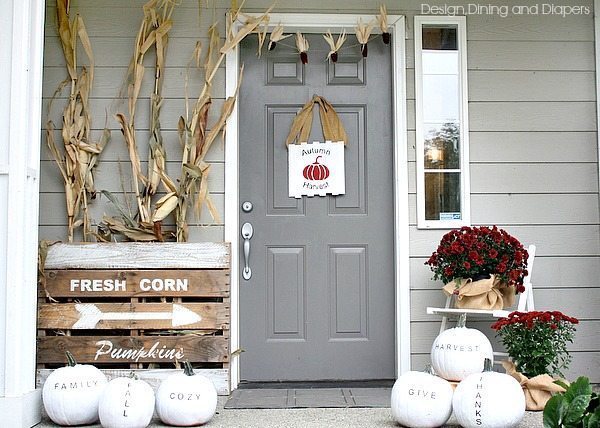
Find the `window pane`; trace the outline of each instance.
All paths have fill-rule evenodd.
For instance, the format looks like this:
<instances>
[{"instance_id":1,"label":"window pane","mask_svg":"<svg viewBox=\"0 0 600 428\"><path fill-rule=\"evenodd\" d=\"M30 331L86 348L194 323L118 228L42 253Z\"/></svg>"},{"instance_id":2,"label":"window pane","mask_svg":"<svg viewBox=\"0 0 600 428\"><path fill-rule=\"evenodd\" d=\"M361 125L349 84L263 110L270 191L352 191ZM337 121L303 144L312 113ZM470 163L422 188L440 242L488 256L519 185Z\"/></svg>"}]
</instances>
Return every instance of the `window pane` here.
<instances>
[{"instance_id":1,"label":"window pane","mask_svg":"<svg viewBox=\"0 0 600 428\"><path fill-rule=\"evenodd\" d=\"M425 216L426 220L461 220L460 191L460 173L436 172L425 172Z\"/></svg>"},{"instance_id":2,"label":"window pane","mask_svg":"<svg viewBox=\"0 0 600 428\"><path fill-rule=\"evenodd\" d=\"M423 51L422 56L422 68L424 74L451 74L458 75L459 71L459 60L458 51Z\"/></svg>"},{"instance_id":3,"label":"window pane","mask_svg":"<svg viewBox=\"0 0 600 428\"><path fill-rule=\"evenodd\" d=\"M424 163L425 169L460 169L460 142L459 123L448 122L440 125L430 124L425 124L426 137L424 143Z\"/></svg>"},{"instance_id":4,"label":"window pane","mask_svg":"<svg viewBox=\"0 0 600 428\"><path fill-rule=\"evenodd\" d=\"M425 122L440 122L457 121L459 117L459 93L458 76L454 75L423 75L423 118Z\"/></svg>"},{"instance_id":5,"label":"window pane","mask_svg":"<svg viewBox=\"0 0 600 428\"><path fill-rule=\"evenodd\" d=\"M451 27L423 26L422 33L422 41L423 49L434 50L457 50L457 28L454 26Z\"/></svg>"}]
</instances>

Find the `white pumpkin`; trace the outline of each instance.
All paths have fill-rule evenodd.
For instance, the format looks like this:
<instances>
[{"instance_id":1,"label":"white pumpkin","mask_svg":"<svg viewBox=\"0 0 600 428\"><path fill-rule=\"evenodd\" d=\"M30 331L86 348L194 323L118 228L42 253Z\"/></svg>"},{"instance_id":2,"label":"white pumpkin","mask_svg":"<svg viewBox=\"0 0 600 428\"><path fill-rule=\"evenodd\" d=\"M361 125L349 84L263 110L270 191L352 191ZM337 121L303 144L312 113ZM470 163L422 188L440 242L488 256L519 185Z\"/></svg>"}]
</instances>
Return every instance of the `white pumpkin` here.
<instances>
[{"instance_id":1,"label":"white pumpkin","mask_svg":"<svg viewBox=\"0 0 600 428\"><path fill-rule=\"evenodd\" d=\"M68 350L66 353L68 362L67 366L54 370L48 377L43 386L42 394L44 407L47 414L54 423L64 426L68 426L92 424L98 420L98 405L101 394L107 383L107 378L101 371L92 365L77 364L72 354Z\"/></svg>"},{"instance_id":2,"label":"white pumpkin","mask_svg":"<svg viewBox=\"0 0 600 428\"><path fill-rule=\"evenodd\" d=\"M508 428L517 426L524 416L526 403L524 393L518 381L511 376L491 371L492 365L491 360L486 359L484 373L472 374L458 384L453 397L453 405L454 413L460 425L466 428L484 427L489 428Z\"/></svg>"},{"instance_id":3,"label":"white pumpkin","mask_svg":"<svg viewBox=\"0 0 600 428\"><path fill-rule=\"evenodd\" d=\"M452 412L452 405L453 389L448 381L426 372L409 371L398 378L393 386L391 396L391 407L393 418L403 426L414 428L421 428L438 427L444 425L450 417Z\"/></svg>"},{"instance_id":4,"label":"white pumpkin","mask_svg":"<svg viewBox=\"0 0 600 428\"><path fill-rule=\"evenodd\" d=\"M462 314L458 322L456 327L444 331L436 337L431 350L431 363L436 374L447 380L454 381L460 381L464 379L469 375L475 373L481 373L483 369L483 362L486 357L493 361L493 350L489 339L482 333L478 330L465 327L466 315Z\"/></svg>"},{"instance_id":5,"label":"white pumpkin","mask_svg":"<svg viewBox=\"0 0 600 428\"><path fill-rule=\"evenodd\" d=\"M191 365L187 360L184 364L184 372L175 374L168 377L162 382L156 393L156 411L162 422L167 425L180 426L192 426L204 424L211 420L215 413L217 404L217 392L212 382L206 377L199 375L195 375Z\"/></svg>"},{"instance_id":6,"label":"white pumpkin","mask_svg":"<svg viewBox=\"0 0 600 428\"><path fill-rule=\"evenodd\" d=\"M152 418L154 411L154 392L147 382L132 377L120 377L112 380L108 383L100 399L99 406L99 416L102 427L107 428L144 428L148 426Z\"/></svg>"}]
</instances>

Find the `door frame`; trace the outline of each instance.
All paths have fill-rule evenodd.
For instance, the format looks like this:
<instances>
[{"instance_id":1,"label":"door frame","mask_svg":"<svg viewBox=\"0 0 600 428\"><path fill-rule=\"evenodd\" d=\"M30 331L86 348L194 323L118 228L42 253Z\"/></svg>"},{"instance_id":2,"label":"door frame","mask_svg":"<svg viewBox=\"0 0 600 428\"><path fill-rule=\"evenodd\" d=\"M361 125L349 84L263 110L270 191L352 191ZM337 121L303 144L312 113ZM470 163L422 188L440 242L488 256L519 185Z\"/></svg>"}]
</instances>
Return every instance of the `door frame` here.
<instances>
[{"instance_id":1,"label":"door frame","mask_svg":"<svg viewBox=\"0 0 600 428\"><path fill-rule=\"evenodd\" d=\"M409 227L407 129L405 16L400 15L388 15L389 30L392 37L393 107L394 152L394 237L395 301L395 358L396 376L410 369L410 294L409 271ZM239 153L238 149L239 137L238 103L237 102L227 123L225 137L225 240L231 243L231 314L230 351L232 355L230 362L230 374L231 390L236 389L240 380L239 350L240 344L239 311L239 259L240 234L239 205ZM270 22L273 26L280 23L290 32L300 31L306 33L322 33L328 30L335 32L344 29L348 32L352 32L358 21L369 22L373 19L374 15L342 14L274 13L270 15ZM240 50L239 45L226 55L226 97L233 96L237 87L240 62ZM234 31L239 30L243 23L234 22Z\"/></svg>"}]
</instances>

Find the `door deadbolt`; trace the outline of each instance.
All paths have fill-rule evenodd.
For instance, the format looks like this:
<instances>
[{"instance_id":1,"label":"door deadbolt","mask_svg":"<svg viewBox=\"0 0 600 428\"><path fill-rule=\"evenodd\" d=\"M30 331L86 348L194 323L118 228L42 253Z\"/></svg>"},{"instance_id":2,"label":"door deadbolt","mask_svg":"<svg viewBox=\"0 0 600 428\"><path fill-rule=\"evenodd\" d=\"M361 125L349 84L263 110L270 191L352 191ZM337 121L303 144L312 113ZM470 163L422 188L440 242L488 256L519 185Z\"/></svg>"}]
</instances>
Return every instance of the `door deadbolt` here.
<instances>
[{"instance_id":1,"label":"door deadbolt","mask_svg":"<svg viewBox=\"0 0 600 428\"><path fill-rule=\"evenodd\" d=\"M242 211L246 213L247 213L251 212L253 208L253 204L249 201L244 201L242 205Z\"/></svg>"}]
</instances>

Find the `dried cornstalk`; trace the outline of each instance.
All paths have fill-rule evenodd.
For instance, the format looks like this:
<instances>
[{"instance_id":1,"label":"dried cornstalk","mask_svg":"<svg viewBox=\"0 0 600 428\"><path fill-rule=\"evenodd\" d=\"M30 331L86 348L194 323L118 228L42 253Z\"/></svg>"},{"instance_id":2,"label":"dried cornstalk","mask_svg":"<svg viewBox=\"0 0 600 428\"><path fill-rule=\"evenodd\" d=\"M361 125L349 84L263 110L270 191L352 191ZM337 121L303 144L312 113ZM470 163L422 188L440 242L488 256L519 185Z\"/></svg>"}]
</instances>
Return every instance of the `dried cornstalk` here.
<instances>
[{"instance_id":1,"label":"dried cornstalk","mask_svg":"<svg viewBox=\"0 0 600 428\"><path fill-rule=\"evenodd\" d=\"M206 205L214 220L219 220L219 213L209 196L208 187L208 176L211 166L203 160L219 134L224 133L227 120L233 110L242 78L243 66L238 79L238 86L233 96L227 98L221 110L219 118L216 123L209 127L208 122L209 111L212 106L211 92L212 82L216 74L217 69L224 59L228 51L234 48L242 39L233 34L233 26L231 21L228 27L228 33L225 44L219 48L219 36L214 24L209 30L209 44L204 63L205 82L192 110L191 118L180 117L178 128L179 137L183 152L182 157L181 175L177 192L178 202L174 210L176 225L176 238L178 242L187 241L189 234L187 220L189 207L194 206L197 217L200 217L203 205ZM264 14L257 18L247 17L243 30L247 35L262 22L268 22L268 15ZM200 56L197 48L192 57L192 61ZM237 14L233 14L231 19L237 19Z\"/></svg>"},{"instance_id":2,"label":"dried cornstalk","mask_svg":"<svg viewBox=\"0 0 600 428\"><path fill-rule=\"evenodd\" d=\"M152 211L153 198L166 174L166 162L160 124L160 109L163 101L162 94L166 52L168 44L168 34L172 26L171 17L176 3L168 0L150 0L143 7L144 17L142 21L136 38L133 56L128 71L128 117L122 113L117 113L116 118L120 125L128 151L132 170L134 190L137 204L139 219L139 225L136 229L161 230L154 225L157 217ZM154 47L156 54L154 73L154 86L150 101L150 129L148 166L145 174L142 170L137 144L135 129L135 113L145 71L144 60L145 54ZM116 227L114 222L105 224L109 229L122 234L131 239L140 235L135 229L129 234L123 232L123 228L130 227L126 224ZM162 234L157 234L154 239L163 240ZM145 234L141 240L147 240Z\"/></svg>"},{"instance_id":3,"label":"dried cornstalk","mask_svg":"<svg viewBox=\"0 0 600 428\"><path fill-rule=\"evenodd\" d=\"M227 53L233 49L245 36L268 22L268 11L257 17L243 15L239 10L229 15L230 24L241 16L245 19L244 25L237 33L233 32L233 25L229 25L225 42L222 47L215 23L209 29L209 43L202 67L204 71L204 85L191 110L191 118L189 114L186 75L186 117L181 117L178 126L179 137L182 148L181 177L176 182L167 175L159 121L159 115L161 102L162 74L164 67L164 49L167 41L166 36L171 26L170 19L172 9L161 14L156 12L157 0L152 0L144 6L145 18L140 28L136 42L136 50L130 67L129 100L129 119L122 112L116 115L121 125L130 156L140 220L137 226L131 225L124 215L123 220L105 217L104 224L111 231L122 234L132 240L161 240L165 238L161 230L161 222L171 214L175 216L177 241L186 241L188 237L188 209L193 206L199 218L203 205L207 206L214 220L219 220L219 213L208 194L208 174L211 166L204 160L208 151L219 135L224 133L227 120L234 108L239 88L224 103L217 122L209 126L208 119L212 104L211 91L214 78ZM135 109L144 72L143 59L145 52L156 45L157 56L154 92L151 99L150 154L148 173L143 174L137 149L134 127ZM201 47L198 42L189 63L200 67ZM165 189L167 194L155 202L151 199L160 183ZM140 181L145 186L142 192L139 186ZM242 80L243 66L238 81ZM172 3L164 0L163 5Z\"/></svg>"},{"instance_id":4,"label":"dried cornstalk","mask_svg":"<svg viewBox=\"0 0 600 428\"><path fill-rule=\"evenodd\" d=\"M58 31L65 59L68 76L65 82L61 83L57 92L70 82L70 93L68 102L63 111L62 136L64 149L62 153L57 147L54 136L55 125L49 120L46 125L46 140L52 156L58 167L64 182L68 228L68 241L73 242L74 232L78 227L83 226L83 240L86 241L91 234L91 230L88 209L88 199L94 199L96 195L94 184L93 170L100 154L110 139L110 131L105 128L98 144L91 141L91 118L89 104L89 99L94 77L94 59L91 44L82 18L78 15L71 20L69 16L69 0L57 0L57 15ZM88 59L88 66L78 67L77 56L78 40Z\"/></svg>"}]
</instances>

